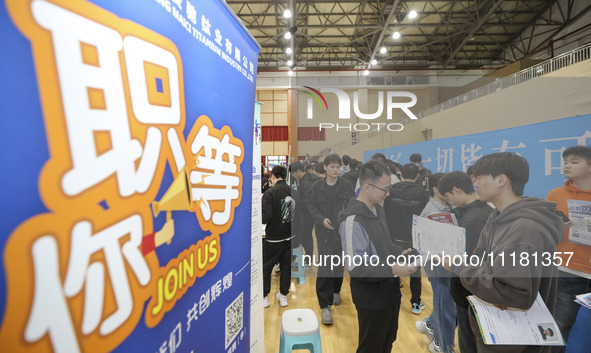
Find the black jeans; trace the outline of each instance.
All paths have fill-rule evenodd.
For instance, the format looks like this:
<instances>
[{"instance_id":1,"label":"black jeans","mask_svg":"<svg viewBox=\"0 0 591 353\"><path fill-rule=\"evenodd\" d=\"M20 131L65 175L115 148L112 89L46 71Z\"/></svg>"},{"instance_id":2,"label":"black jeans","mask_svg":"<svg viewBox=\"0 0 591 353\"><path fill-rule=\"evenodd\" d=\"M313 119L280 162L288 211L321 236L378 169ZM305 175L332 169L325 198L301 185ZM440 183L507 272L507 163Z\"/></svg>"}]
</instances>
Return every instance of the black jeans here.
<instances>
[{"instance_id":1,"label":"black jeans","mask_svg":"<svg viewBox=\"0 0 591 353\"><path fill-rule=\"evenodd\" d=\"M391 353L393 342L396 340L400 305L400 298L393 305L382 310L369 310L356 307L358 316L359 334L359 344L356 353Z\"/></svg>"},{"instance_id":2,"label":"black jeans","mask_svg":"<svg viewBox=\"0 0 591 353\"><path fill-rule=\"evenodd\" d=\"M340 293L343 281L344 269L342 265L332 267L329 259L327 263L322 263L322 266L318 266L318 271L317 275L316 288L317 295L320 307L325 308L333 304L333 298L335 293ZM321 258L325 255L331 255L342 256L342 247L339 233L335 231L321 233L317 232L317 240L318 254Z\"/></svg>"},{"instance_id":3,"label":"black jeans","mask_svg":"<svg viewBox=\"0 0 591 353\"><path fill-rule=\"evenodd\" d=\"M468 306L461 306L456 304L456 309L458 325L458 340L460 352L463 353L477 352L476 339L474 333L471 328L470 324L469 315L469 311L472 309Z\"/></svg>"},{"instance_id":4,"label":"black jeans","mask_svg":"<svg viewBox=\"0 0 591 353\"><path fill-rule=\"evenodd\" d=\"M421 275L421 267L418 267L416 271L410 275L410 280L411 300L410 298L411 305L416 303L418 305L421 301L422 288ZM403 249L412 248L412 243L398 240L394 240L394 244L401 246Z\"/></svg>"},{"instance_id":5,"label":"black jeans","mask_svg":"<svg viewBox=\"0 0 591 353\"><path fill-rule=\"evenodd\" d=\"M421 302L422 287L421 276L421 267L418 267L416 272L412 273L410 276L410 282L411 298L410 303L411 301L411 305L415 303L418 304Z\"/></svg>"},{"instance_id":6,"label":"black jeans","mask_svg":"<svg viewBox=\"0 0 591 353\"><path fill-rule=\"evenodd\" d=\"M280 268L280 290L281 294L286 295L289 293L291 278L291 256L292 252L291 245L291 240L278 242L269 242L263 239L263 291L264 297L268 295L271 289L271 274L276 263L279 262Z\"/></svg>"},{"instance_id":7,"label":"black jeans","mask_svg":"<svg viewBox=\"0 0 591 353\"><path fill-rule=\"evenodd\" d=\"M306 255L309 255L311 259L314 253L314 248L312 232L314 227L314 222L310 219L305 219L302 225L301 230L302 228L301 235L301 243L304 248Z\"/></svg>"}]
</instances>

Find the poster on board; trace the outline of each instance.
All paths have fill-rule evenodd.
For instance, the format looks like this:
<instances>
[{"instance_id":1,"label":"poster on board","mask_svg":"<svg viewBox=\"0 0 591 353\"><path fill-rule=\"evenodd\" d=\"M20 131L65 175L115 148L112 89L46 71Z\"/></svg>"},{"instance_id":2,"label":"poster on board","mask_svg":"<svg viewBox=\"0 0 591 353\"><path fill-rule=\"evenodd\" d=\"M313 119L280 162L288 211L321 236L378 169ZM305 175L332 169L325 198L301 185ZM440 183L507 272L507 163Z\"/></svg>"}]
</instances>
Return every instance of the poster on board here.
<instances>
[{"instance_id":1,"label":"poster on board","mask_svg":"<svg viewBox=\"0 0 591 353\"><path fill-rule=\"evenodd\" d=\"M262 246L262 192L261 177L262 179L261 154L261 103L257 101L255 104L254 123L253 152L252 179L252 212L251 235L251 275L250 324L250 341L251 353L264 352L264 321L262 269L263 269Z\"/></svg>"},{"instance_id":2,"label":"poster on board","mask_svg":"<svg viewBox=\"0 0 591 353\"><path fill-rule=\"evenodd\" d=\"M158 0L146 1L92 0L6 0L0 7L0 27L5 43L1 60L0 110L3 114L0 144L5 171L1 176L3 201L0 234L2 269L0 276L0 348L12 352L249 352L251 235L243 231L251 226L253 113L257 60L259 47L223 1Z\"/></svg>"}]
</instances>

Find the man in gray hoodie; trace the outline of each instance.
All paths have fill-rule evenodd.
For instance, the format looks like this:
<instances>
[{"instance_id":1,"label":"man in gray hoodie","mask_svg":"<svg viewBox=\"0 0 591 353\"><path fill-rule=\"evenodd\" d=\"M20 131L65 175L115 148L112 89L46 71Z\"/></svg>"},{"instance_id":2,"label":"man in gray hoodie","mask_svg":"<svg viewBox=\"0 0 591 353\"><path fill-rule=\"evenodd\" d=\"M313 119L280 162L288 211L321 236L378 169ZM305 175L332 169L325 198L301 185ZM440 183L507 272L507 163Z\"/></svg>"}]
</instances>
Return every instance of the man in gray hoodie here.
<instances>
[{"instance_id":1,"label":"man in gray hoodie","mask_svg":"<svg viewBox=\"0 0 591 353\"><path fill-rule=\"evenodd\" d=\"M555 254L557 244L561 241L564 230L563 221L555 215L556 203L532 197L522 197L524 187L529 178L529 165L523 157L513 153L504 152L491 154L483 157L474 165L474 174L477 179L474 185L482 201L493 203L496 208L487 220L473 254L484 258L481 266L470 266L466 264L450 266L447 260L445 266L459 276L464 287L483 300L499 307L508 307L522 309L530 309L539 293L549 310L553 313L556 299L557 269L552 263L544 263L542 259ZM478 352L550 352L550 346L526 346L484 345L475 317L471 311L470 316L470 324L476 336Z\"/></svg>"}]
</instances>

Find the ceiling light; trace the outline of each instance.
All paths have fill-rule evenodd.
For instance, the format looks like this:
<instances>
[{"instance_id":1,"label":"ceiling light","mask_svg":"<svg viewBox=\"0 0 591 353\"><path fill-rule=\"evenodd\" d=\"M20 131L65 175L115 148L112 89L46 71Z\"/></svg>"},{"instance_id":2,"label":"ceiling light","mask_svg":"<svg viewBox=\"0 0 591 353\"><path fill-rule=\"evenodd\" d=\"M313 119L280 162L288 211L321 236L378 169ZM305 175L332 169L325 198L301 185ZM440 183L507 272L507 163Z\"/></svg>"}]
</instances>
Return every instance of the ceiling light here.
<instances>
[{"instance_id":1,"label":"ceiling light","mask_svg":"<svg viewBox=\"0 0 591 353\"><path fill-rule=\"evenodd\" d=\"M387 51L386 47L381 47L380 52L382 54L388 53L387 52Z\"/></svg>"},{"instance_id":2,"label":"ceiling light","mask_svg":"<svg viewBox=\"0 0 591 353\"><path fill-rule=\"evenodd\" d=\"M415 10L411 10L408 15L409 18L412 19L416 18L417 16L417 12Z\"/></svg>"},{"instance_id":3,"label":"ceiling light","mask_svg":"<svg viewBox=\"0 0 591 353\"><path fill-rule=\"evenodd\" d=\"M284 12L283 16L286 18L290 18L292 15L291 11L288 9L287 8Z\"/></svg>"},{"instance_id":4,"label":"ceiling light","mask_svg":"<svg viewBox=\"0 0 591 353\"><path fill-rule=\"evenodd\" d=\"M289 31L284 34L284 38L287 40L291 39L292 35L293 34Z\"/></svg>"},{"instance_id":5,"label":"ceiling light","mask_svg":"<svg viewBox=\"0 0 591 353\"><path fill-rule=\"evenodd\" d=\"M286 50L286 54L288 54L288 55L292 54L293 51L291 47L288 47Z\"/></svg>"},{"instance_id":6,"label":"ceiling light","mask_svg":"<svg viewBox=\"0 0 591 353\"><path fill-rule=\"evenodd\" d=\"M369 75L369 70L365 69L367 70L364 70L363 74L366 76Z\"/></svg>"},{"instance_id":7,"label":"ceiling light","mask_svg":"<svg viewBox=\"0 0 591 353\"><path fill-rule=\"evenodd\" d=\"M293 76L293 71L291 70L289 70L288 73L289 76Z\"/></svg>"},{"instance_id":8,"label":"ceiling light","mask_svg":"<svg viewBox=\"0 0 591 353\"><path fill-rule=\"evenodd\" d=\"M293 65L293 61L292 60L288 60L287 62L287 66L291 66L290 67Z\"/></svg>"},{"instance_id":9,"label":"ceiling light","mask_svg":"<svg viewBox=\"0 0 591 353\"><path fill-rule=\"evenodd\" d=\"M378 60L374 59L371 61L371 65L377 65L377 61Z\"/></svg>"},{"instance_id":10,"label":"ceiling light","mask_svg":"<svg viewBox=\"0 0 591 353\"><path fill-rule=\"evenodd\" d=\"M393 39L396 39L400 38L401 35L400 34L398 31L395 31L392 35Z\"/></svg>"}]
</instances>

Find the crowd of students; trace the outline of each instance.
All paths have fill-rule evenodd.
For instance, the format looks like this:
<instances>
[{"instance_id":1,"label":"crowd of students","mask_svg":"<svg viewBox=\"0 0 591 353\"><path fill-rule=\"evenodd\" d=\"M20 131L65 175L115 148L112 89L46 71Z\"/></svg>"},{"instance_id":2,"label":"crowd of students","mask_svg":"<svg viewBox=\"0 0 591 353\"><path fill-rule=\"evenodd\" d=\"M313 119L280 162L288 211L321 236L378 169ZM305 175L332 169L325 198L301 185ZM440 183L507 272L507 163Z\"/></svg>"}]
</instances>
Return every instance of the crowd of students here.
<instances>
[{"instance_id":1,"label":"crowd of students","mask_svg":"<svg viewBox=\"0 0 591 353\"><path fill-rule=\"evenodd\" d=\"M551 191L546 200L522 195L530 173L528 162L518 154L504 152L482 156L467 172L433 173L422 165L420 154L413 154L408 164L400 165L377 152L365 165L347 156L327 155L321 163L294 162L288 167L274 166L270 172L270 184L263 192L262 212L266 236L263 243L263 274L265 307L269 306L270 280L273 267L280 263L280 290L275 297L281 306L287 306L291 266L291 249L301 245L307 255L317 254L319 258L337 256L342 258L373 257L378 262L325 262L313 263L317 267L316 292L321 310L321 323L333 325L332 308L341 304L341 290L345 266L350 276L351 295L358 314L359 340L358 352L391 352L397 333L399 312L401 305L400 276L410 276L410 312L418 315L426 308L421 296L421 264L392 264L388 257L407 256L416 252L412 247L413 216L427 217L447 212L454 215L458 226L465 228L467 254L482 258L478 266L441 261L441 266L423 266L433 289L432 313L427 319L415 322L416 330L430 338L429 352L455 352L455 333L457 327L459 352L551 352L550 346L485 345L466 296L474 295L501 308L529 309L539 294L554 317L566 343L573 326L588 329L591 319L587 309L574 302L575 295L591 292L591 276L531 261L510 266L501 262L500 253L531 257L578 250L568 239L568 228L574 224L568 218L567 200L591 201L591 147L574 146L563 151L565 185ZM573 328L573 344L553 347L552 352L582 352L580 342L590 338ZM288 172L291 176L291 186L286 183ZM313 234L318 248L314 249ZM558 210L565 214L561 219Z\"/></svg>"}]
</instances>

